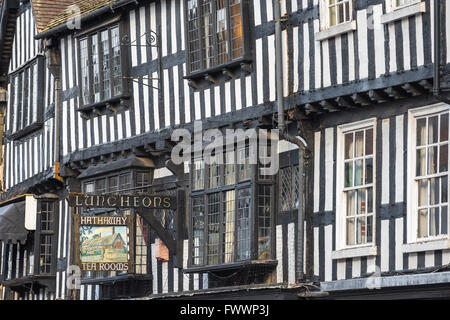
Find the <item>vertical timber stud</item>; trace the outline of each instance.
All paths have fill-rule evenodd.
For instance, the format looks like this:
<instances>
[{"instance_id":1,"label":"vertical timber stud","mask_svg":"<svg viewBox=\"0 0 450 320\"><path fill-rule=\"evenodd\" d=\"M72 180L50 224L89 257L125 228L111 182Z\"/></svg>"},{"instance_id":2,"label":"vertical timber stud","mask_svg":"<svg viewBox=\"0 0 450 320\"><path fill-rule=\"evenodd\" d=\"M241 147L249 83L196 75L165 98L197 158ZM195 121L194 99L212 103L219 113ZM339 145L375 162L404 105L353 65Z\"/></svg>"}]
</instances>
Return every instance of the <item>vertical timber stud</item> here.
<instances>
[{"instance_id":1,"label":"vertical timber stud","mask_svg":"<svg viewBox=\"0 0 450 320\"><path fill-rule=\"evenodd\" d=\"M70 220L72 221L70 231L71 240L70 241L73 245L73 246L68 255L68 266L73 265L80 266L80 256L79 252L80 246L80 237L79 232L80 232L79 228L80 224L80 215L76 213L77 208L73 207L70 207ZM73 286L72 291L72 299L77 301L77 288ZM80 272L81 277L82 272Z\"/></svg>"},{"instance_id":2,"label":"vertical timber stud","mask_svg":"<svg viewBox=\"0 0 450 320\"><path fill-rule=\"evenodd\" d=\"M186 227L185 223L186 219L186 205L185 194L186 196L185 190L179 189L177 192L177 196L176 219L176 247L177 245L175 266L180 269L184 268L183 267L183 248L184 240L186 233Z\"/></svg>"}]
</instances>

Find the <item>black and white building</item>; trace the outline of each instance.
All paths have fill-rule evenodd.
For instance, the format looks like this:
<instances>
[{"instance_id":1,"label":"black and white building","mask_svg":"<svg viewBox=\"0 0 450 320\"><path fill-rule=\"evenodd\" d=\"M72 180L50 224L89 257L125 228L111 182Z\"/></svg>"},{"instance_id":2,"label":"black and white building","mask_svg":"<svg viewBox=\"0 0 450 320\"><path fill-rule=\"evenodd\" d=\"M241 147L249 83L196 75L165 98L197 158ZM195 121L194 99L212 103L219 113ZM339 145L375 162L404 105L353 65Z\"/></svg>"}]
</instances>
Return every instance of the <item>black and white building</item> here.
<instances>
[{"instance_id":1,"label":"black and white building","mask_svg":"<svg viewBox=\"0 0 450 320\"><path fill-rule=\"evenodd\" d=\"M0 100L4 120L2 201L0 205L0 271L1 299L74 299L87 300L129 298L256 298L267 295L275 299L297 299L309 296L332 298L363 298L448 297L450 282L450 246L448 209L450 18L450 4L444 0L132 0L77 1L65 0L2 0L0 18L0 85L7 98ZM74 278L73 215L66 199L68 192L176 195L184 205L175 210L158 210L150 213L101 209L84 209L81 214L135 215L135 273L83 272L79 289L73 290L66 285ZM203 130L254 129L261 133L280 127L279 107L282 99L285 128L275 149L280 156L277 175L260 175L264 163L249 164L256 150L232 141L229 154L216 154L212 165L194 156L182 166L171 162L172 134L175 129L194 131L194 121L202 124ZM306 149L293 143L302 140Z\"/></svg>"}]
</instances>

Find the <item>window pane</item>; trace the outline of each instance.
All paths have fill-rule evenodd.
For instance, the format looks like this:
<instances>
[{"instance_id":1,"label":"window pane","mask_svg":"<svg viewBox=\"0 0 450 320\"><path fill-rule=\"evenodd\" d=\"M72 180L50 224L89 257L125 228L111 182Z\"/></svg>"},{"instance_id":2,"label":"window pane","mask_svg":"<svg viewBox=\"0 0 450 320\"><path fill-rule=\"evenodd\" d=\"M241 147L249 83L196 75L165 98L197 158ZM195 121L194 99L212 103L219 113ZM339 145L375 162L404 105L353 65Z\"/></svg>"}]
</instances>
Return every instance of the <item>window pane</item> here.
<instances>
[{"instance_id":1,"label":"window pane","mask_svg":"<svg viewBox=\"0 0 450 320\"><path fill-rule=\"evenodd\" d=\"M232 59L240 58L243 54L243 47L242 28L241 13L241 9L240 0L229 0L230 14L231 27L231 31Z\"/></svg>"},{"instance_id":2,"label":"window pane","mask_svg":"<svg viewBox=\"0 0 450 320\"><path fill-rule=\"evenodd\" d=\"M371 158L369 158L365 160L365 183L367 184L371 184L373 181L373 159Z\"/></svg>"},{"instance_id":3,"label":"window pane","mask_svg":"<svg viewBox=\"0 0 450 320\"><path fill-rule=\"evenodd\" d=\"M85 193L94 193L95 191L95 184L94 182L90 182L85 184Z\"/></svg>"},{"instance_id":4,"label":"window pane","mask_svg":"<svg viewBox=\"0 0 450 320\"><path fill-rule=\"evenodd\" d=\"M188 40L190 59L190 67L191 71L195 71L200 69L200 42L198 30L199 28L199 15L198 4L197 0L188 0L187 5L187 9L188 11L187 16L188 22L187 26L188 32Z\"/></svg>"},{"instance_id":5,"label":"window pane","mask_svg":"<svg viewBox=\"0 0 450 320\"><path fill-rule=\"evenodd\" d=\"M417 120L417 135L416 144L417 146L421 146L425 145L426 141L426 118L422 118Z\"/></svg>"},{"instance_id":6,"label":"window pane","mask_svg":"<svg viewBox=\"0 0 450 320\"><path fill-rule=\"evenodd\" d=\"M353 158L353 133L350 133L345 135L345 160Z\"/></svg>"},{"instance_id":7,"label":"window pane","mask_svg":"<svg viewBox=\"0 0 450 320\"><path fill-rule=\"evenodd\" d=\"M447 206L443 206L442 208L441 206L441 234L447 234L448 232L448 211Z\"/></svg>"},{"instance_id":8,"label":"window pane","mask_svg":"<svg viewBox=\"0 0 450 320\"><path fill-rule=\"evenodd\" d=\"M448 113L446 114L441 115L440 120L440 142L443 142L448 140L449 119L449 114Z\"/></svg>"},{"instance_id":9,"label":"window pane","mask_svg":"<svg viewBox=\"0 0 450 320\"><path fill-rule=\"evenodd\" d=\"M337 16L336 7L337 6L334 6L329 8L330 20L330 26L336 25L337 23L337 19L336 14Z\"/></svg>"},{"instance_id":10,"label":"window pane","mask_svg":"<svg viewBox=\"0 0 450 320\"><path fill-rule=\"evenodd\" d=\"M193 187L193 190L197 190L205 188L204 187L204 175L205 167L204 169L205 164L203 160L195 160L193 166L194 166L193 171L193 179L192 183Z\"/></svg>"},{"instance_id":11,"label":"window pane","mask_svg":"<svg viewBox=\"0 0 450 320\"><path fill-rule=\"evenodd\" d=\"M229 263L234 261L234 250L235 242L234 237L235 229L234 231L235 221L235 190L224 192L224 201L223 232L223 248L222 246L223 262L225 263Z\"/></svg>"},{"instance_id":12,"label":"window pane","mask_svg":"<svg viewBox=\"0 0 450 320\"><path fill-rule=\"evenodd\" d=\"M347 193L346 191L347 197L347 216L354 216L356 213L355 207L355 203L356 191L348 191Z\"/></svg>"},{"instance_id":13,"label":"window pane","mask_svg":"<svg viewBox=\"0 0 450 320\"><path fill-rule=\"evenodd\" d=\"M426 161L425 163L426 150L427 149L423 148L416 151L416 175L419 176L424 176L426 173Z\"/></svg>"},{"instance_id":14,"label":"window pane","mask_svg":"<svg viewBox=\"0 0 450 320\"><path fill-rule=\"evenodd\" d=\"M116 27L111 30L112 55L112 63L113 85L113 96L116 96L122 93L122 72L121 53L120 38L119 27Z\"/></svg>"},{"instance_id":15,"label":"window pane","mask_svg":"<svg viewBox=\"0 0 450 320\"><path fill-rule=\"evenodd\" d=\"M232 151L230 152L226 152L225 155L225 167L224 165L225 171L224 184L226 185L230 185L235 183L236 179L235 168L235 153L236 152Z\"/></svg>"},{"instance_id":16,"label":"window pane","mask_svg":"<svg viewBox=\"0 0 450 320\"><path fill-rule=\"evenodd\" d=\"M359 131L355 133L355 157L360 157L364 155L364 131Z\"/></svg>"},{"instance_id":17,"label":"window pane","mask_svg":"<svg viewBox=\"0 0 450 320\"><path fill-rule=\"evenodd\" d=\"M85 39L80 41L80 57L81 81L81 87L83 100L83 104L89 104L91 100L90 99L90 93L89 86L90 88L89 75L89 67L88 48L88 44L87 39Z\"/></svg>"},{"instance_id":18,"label":"window pane","mask_svg":"<svg viewBox=\"0 0 450 320\"><path fill-rule=\"evenodd\" d=\"M353 162L349 162L345 163L345 187L352 187L353 185Z\"/></svg>"},{"instance_id":19,"label":"window pane","mask_svg":"<svg viewBox=\"0 0 450 320\"><path fill-rule=\"evenodd\" d=\"M238 152L238 157L239 177L239 181L242 181L247 180L251 178L251 172L250 157L249 153L250 149L249 146L244 147L246 148L241 148Z\"/></svg>"},{"instance_id":20,"label":"window pane","mask_svg":"<svg viewBox=\"0 0 450 320\"><path fill-rule=\"evenodd\" d=\"M439 172L444 172L448 171L448 144L446 144L440 146L439 155Z\"/></svg>"},{"instance_id":21,"label":"window pane","mask_svg":"<svg viewBox=\"0 0 450 320\"><path fill-rule=\"evenodd\" d=\"M420 180L418 183L418 204L421 208L421 206L426 206L428 203L428 180Z\"/></svg>"},{"instance_id":22,"label":"window pane","mask_svg":"<svg viewBox=\"0 0 450 320\"><path fill-rule=\"evenodd\" d=\"M373 211L373 188L368 188L367 191L367 211L368 213L372 213Z\"/></svg>"},{"instance_id":23,"label":"window pane","mask_svg":"<svg viewBox=\"0 0 450 320\"><path fill-rule=\"evenodd\" d=\"M359 189L357 192L357 214L365 214L366 212L366 190L364 189Z\"/></svg>"},{"instance_id":24,"label":"window pane","mask_svg":"<svg viewBox=\"0 0 450 320\"><path fill-rule=\"evenodd\" d=\"M433 116L435 117L429 117L428 120L428 143L430 144L439 142L438 141L438 116Z\"/></svg>"},{"instance_id":25,"label":"window pane","mask_svg":"<svg viewBox=\"0 0 450 320\"><path fill-rule=\"evenodd\" d=\"M366 130L365 155L372 155L373 153L373 129L370 129Z\"/></svg>"},{"instance_id":26,"label":"window pane","mask_svg":"<svg viewBox=\"0 0 450 320\"><path fill-rule=\"evenodd\" d=\"M209 188L217 188L220 184L220 164L217 164L221 162L219 160L221 156L222 155L216 155L210 159L212 163L209 166Z\"/></svg>"},{"instance_id":27,"label":"window pane","mask_svg":"<svg viewBox=\"0 0 450 320\"><path fill-rule=\"evenodd\" d=\"M354 245L355 243L355 219L353 218L347 218L346 221L347 241L347 245Z\"/></svg>"},{"instance_id":28,"label":"window pane","mask_svg":"<svg viewBox=\"0 0 450 320\"><path fill-rule=\"evenodd\" d=\"M363 164L363 160L356 160L355 163L355 180L354 184L355 186L359 186L363 184L363 169L364 171Z\"/></svg>"},{"instance_id":29,"label":"window pane","mask_svg":"<svg viewBox=\"0 0 450 320\"><path fill-rule=\"evenodd\" d=\"M258 224L258 259L262 260L271 258L271 186L261 185L258 188L259 192L258 197L258 214L257 218Z\"/></svg>"},{"instance_id":30,"label":"window pane","mask_svg":"<svg viewBox=\"0 0 450 320\"><path fill-rule=\"evenodd\" d=\"M438 235L440 230L439 225L439 207L435 207L430 209L430 236L434 236Z\"/></svg>"},{"instance_id":31,"label":"window pane","mask_svg":"<svg viewBox=\"0 0 450 320\"><path fill-rule=\"evenodd\" d=\"M366 218L364 217L361 217L357 218L357 232L356 237L357 235L356 243L359 244L366 243Z\"/></svg>"},{"instance_id":32,"label":"window pane","mask_svg":"<svg viewBox=\"0 0 450 320\"><path fill-rule=\"evenodd\" d=\"M216 32L217 52L218 64L222 64L228 61L228 35L227 14L227 10L225 6L225 0L216 0Z\"/></svg>"},{"instance_id":33,"label":"window pane","mask_svg":"<svg viewBox=\"0 0 450 320\"><path fill-rule=\"evenodd\" d=\"M102 72L103 82L102 87L103 95L103 99L108 99L111 97L110 82L110 60L109 43L109 39L108 30L101 32L101 40L102 62Z\"/></svg>"},{"instance_id":34,"label":"window pane","mask_svg":"<svg viewBox=\"0 0 450 320\"><path fill-rule=\"evenodd\" d=\"M428 220L427 209L422 209L418 211L418 237L420 238L427 237L428 233Z\"/></svg>"},{"instance_id":35,"label":"window pane","mask_svg":"<svg viewBox=\"0 0 450 320\"><path fill-rule=\"evenodd\" d=\"M204 58L203 60L204 64L204 68L209 68L214 65L213 44L213 19L212 0L204 0L202 6L202 37Z\"/></svg>"},{"instance_id":36,"label":"window pane","mask_svg":"<svg viewBox=\"0 0 450 320\"><path fill-rule=\"evenodd\" d=\"M38 65L37 63L33 65L33 89L32 108L32 118L31 123L33 123L37 121L37 113L38 107L37 103L38 99Z\"/></svg>"},{"instance_id":37,"label":"window pane","mask_svg":"<svg viewBox=\"0 0 450 320\"><path fill-rule=\"evenodd\" d=\"M220 194L218 193L208 195L208 216L207 227L208 233L207 246L207 250L208 264L219 264L219 249L220 227Z\"/></svg>"},{"instance_id":38,"label":"window pane","mask_svg":"<svg viewBox=\"0 0 450 320\"><path fill-rule=\"evenodd\" d=\"M99 102L100 100L100 85L99 64L98 39L98 35L93 35L91 38L91 54L92 64L93 80L92 78L93 84L93 101L95 102Z\"/></svg>"},{"instance_id":39,"label":"window pane","mask_svg":"<svg viewBox=\"0 0 450 320\"><path fill-rule=\"evenodd\" d=\"M199 265L204 264L203 255L204 242L205 244L204 237L205 218L204 209L204 200L203 196L201 197L196 197L192 199L193 203L193 243L193 251L192 256L194 265Z\"/></svg>"},{"instance_id":40,"label":"window pane","mask_svg":"<svg viewBox=\"0 0 450 320\"><path fill-rule=\"evenodd\" d=\"M437 147L435 146L433 147L429 147L428 150L428 174L432 174L437 173Z\"/></svg>"},{"instance_id":41,"label":"window pane","mask_svg":"<svg viewBox=\"0 0 450 320\"><path fill-rule=\"evenodd\" d=\"M373 216L368 216L367 219L367 242L369 243L373 241L373 236L372 238L373 230Z\"/></svg>"},{"instance_id":42,"label":"window pane","mask_svg":"<svg viewBox=\"0 0 450 320\"><path fill-rule=\"evenodd\" d=\"M439 180L435 178L431 178L430 181L430 205L439 204L439 194L440 196L439 187Z\"/></svg>"},{"instance_id":43,"label":"window pane","mask_svg":"<svg viewBox=\"0 0 450 320\"><path fill-rule=\"evenodd\" d=\"M111 193L116 193L118 190L118 176L114 176L109 178L109 186L108 186L110 194Z\"/></svg>"},{"instance_id":44,"label":"window pane","mask_svg":"<svg viewBox=\"0 0 450 320\"><path fill-rule=\"evenodd\" d=\"M237 227L237 260L246 260L250 259L250 221L251 201L251 197L250 188L239 190L238 195L238 204Z\"/></svg>"},{"instance_id":45,"label":"window pane","mask_svg":"<svg viewBox=\"0 0 450 320\"><path fill-rule=\"evenodd\" d=\"M446 203L448 198L448 176L445 176L440 179L441 181L441 203Z\"/></svg>"}]
</instances>

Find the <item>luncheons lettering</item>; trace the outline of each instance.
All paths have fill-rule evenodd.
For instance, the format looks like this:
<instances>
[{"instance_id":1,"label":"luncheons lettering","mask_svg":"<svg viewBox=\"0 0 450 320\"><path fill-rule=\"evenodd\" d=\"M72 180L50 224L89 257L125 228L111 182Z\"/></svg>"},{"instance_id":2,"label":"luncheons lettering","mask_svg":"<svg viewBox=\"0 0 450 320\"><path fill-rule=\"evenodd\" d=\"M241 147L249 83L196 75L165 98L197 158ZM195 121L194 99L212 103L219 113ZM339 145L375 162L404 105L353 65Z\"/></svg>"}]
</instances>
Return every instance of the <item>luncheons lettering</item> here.
<instances>
[{"instance_id":1,"label":"luncheons lettering","mask_svg":"<svg viewBox=\"0 0 450 320\"><path fill-rule=\"evenodd\" d=\"M110 208L125 208L136 209L140 208L159 209L175 209L176 199L175 197L163 197L155 195L142 195L138 196L124 195L93 195L74 193L70 193L68 196L69 206L74 207Z\"/></svg>"}]
</instances>

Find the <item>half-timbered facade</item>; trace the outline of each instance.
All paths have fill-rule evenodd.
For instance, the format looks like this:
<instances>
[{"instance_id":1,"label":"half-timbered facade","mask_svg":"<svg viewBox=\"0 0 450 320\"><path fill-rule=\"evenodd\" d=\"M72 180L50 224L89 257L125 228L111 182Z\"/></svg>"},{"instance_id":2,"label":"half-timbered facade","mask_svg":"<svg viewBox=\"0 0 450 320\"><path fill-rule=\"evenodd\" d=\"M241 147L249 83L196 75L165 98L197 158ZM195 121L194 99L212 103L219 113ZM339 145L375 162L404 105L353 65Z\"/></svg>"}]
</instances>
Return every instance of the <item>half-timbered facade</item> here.
<instances>
[{"instance_id":1,"label":"half-timbered facade","mask_svg":"<svg viewBox=\"0 0 450 320\"><path fill-rule=\"evenodd\" d=\"M2 238L0 272L4 298L109 299L128 297L223 297L241 295L250 299L266 293L279 298L298 298L306 284L332 297L383 294L397 286L409 291L412 283L432 294L435 284L450 284L448 266L450 262L448 204L448 65L450 61L450 4L441 0L373 0L367 1L281 0L279 11L275 0L58 1L58 12L49 16L46 5L51 1L3 1L0 22L2 56L9 68L2 71L2 87L8 93L3 144L3 214L25 203L22 215L36 218L37 226L27 230L27 240ZM74 214L134 216L134 272L82 272L79 290L67 286L74 278L73 218ZM214 154L212 163L196 154L183 164L175 165L170 155L177 142L171 140L175 129L186 129L193 134L197 125L225 134L227 129L265 131L282 126L276 116L283 99L285 127L274 150L279 156L279 169L275 175L260 175L264 162L253 163L249 161L265 147L231 141L227 146L232 152ZM180 205L174 210L73 209L65 199L69 192L177 195ZM21 271L28 269L31 251L35 267L48 276L42 282L35 271L32 277ZM31 290L18 289L20 285L32 283ZM208 138L202 137L202 150L207 149ZM305 149L291 142L303 140ZM37 209L27 209L33 202Z\"/></svg>"}]
</instances>

